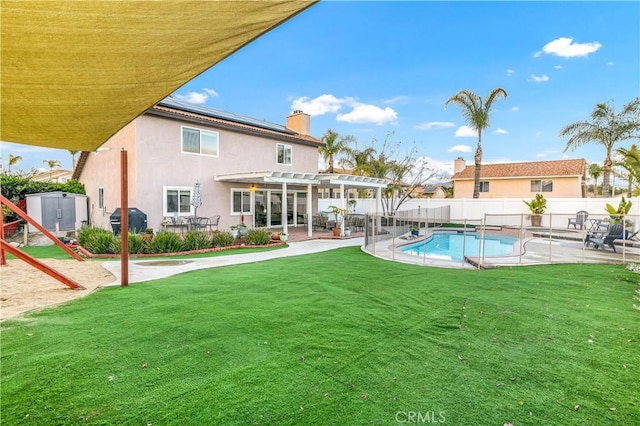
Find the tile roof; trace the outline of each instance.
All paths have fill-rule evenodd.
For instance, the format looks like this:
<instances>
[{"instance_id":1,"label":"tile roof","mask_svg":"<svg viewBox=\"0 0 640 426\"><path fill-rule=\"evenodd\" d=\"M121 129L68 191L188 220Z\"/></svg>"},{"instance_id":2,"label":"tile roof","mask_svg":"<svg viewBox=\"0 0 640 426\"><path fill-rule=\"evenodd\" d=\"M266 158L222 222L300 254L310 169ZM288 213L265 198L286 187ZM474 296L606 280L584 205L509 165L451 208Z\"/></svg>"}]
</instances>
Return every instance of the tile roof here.
<instances>
[{"instance_id":1,"label":"tile roof","mask_svg":"<svg viewBox=\"0 0 640 426\"><path fill-rule=\"evenodd\" d=\"M582 176L585 174L586 160L582 159L574 159L570 160L544 161L495 164L483 164L481 168L481 178L485 179L492 178L549 177L572 176ZM474 179L475 165L467 166L460 172L454 174L453 179L461 180L464 179Z\"/></svg>"}]
</instances>

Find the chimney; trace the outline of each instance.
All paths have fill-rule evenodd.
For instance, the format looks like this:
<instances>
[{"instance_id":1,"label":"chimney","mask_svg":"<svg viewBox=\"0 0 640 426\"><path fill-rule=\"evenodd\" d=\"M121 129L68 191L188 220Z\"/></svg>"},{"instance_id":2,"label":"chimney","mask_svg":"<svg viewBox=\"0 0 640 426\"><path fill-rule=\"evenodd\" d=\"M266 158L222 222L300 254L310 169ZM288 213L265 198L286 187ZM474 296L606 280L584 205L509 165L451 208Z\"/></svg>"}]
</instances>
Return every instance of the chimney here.
<instances>
[{"instance_id":1,"label":"chimney","mask_svg":"<svg viewBox=\"0 0 640 426\"><path fill-rule=\"evenodd\" d=\"M455 160L454 161L454 174L461 172L466 168L466 164L465 160L461 157L459 157Z\"/></svg>"},{"instance_id":2,"label":"chimney","mask_svg":"<svg viewBox=\"0 0 640 426\"><path fill-rule=\"evenodd\" d=\"M310 135L310 115L304 113L300 110L294 110L291 115L287 116L286 126L287 128L296 132L303 135Z\"/></svg>"}]
</instances>

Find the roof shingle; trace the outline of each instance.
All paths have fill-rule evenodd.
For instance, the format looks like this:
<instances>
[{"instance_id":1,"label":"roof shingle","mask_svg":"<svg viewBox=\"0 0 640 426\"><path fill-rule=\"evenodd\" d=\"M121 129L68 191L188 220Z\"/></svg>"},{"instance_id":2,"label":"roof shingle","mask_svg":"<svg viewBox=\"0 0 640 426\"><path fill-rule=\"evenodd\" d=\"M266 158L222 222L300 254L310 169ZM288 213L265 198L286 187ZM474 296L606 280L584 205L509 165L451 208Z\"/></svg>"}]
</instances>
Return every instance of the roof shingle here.
<instances>
[{"instance_id":1,"label":"roof shingle","mask_svg":"<svg viewBox=\"0 0 640 426\"><path fill-rule=\"evenodd\" d=\"M585 174L586 162L584 159L574 159L570 160L543 161L495 164L483 164L481 167L481 178L500 178L539 177L582 176ZM454 174L453 179L461 180L466 179L474 179L475 165L467 166L460 172Z\"/></svg>"}]
</instances>

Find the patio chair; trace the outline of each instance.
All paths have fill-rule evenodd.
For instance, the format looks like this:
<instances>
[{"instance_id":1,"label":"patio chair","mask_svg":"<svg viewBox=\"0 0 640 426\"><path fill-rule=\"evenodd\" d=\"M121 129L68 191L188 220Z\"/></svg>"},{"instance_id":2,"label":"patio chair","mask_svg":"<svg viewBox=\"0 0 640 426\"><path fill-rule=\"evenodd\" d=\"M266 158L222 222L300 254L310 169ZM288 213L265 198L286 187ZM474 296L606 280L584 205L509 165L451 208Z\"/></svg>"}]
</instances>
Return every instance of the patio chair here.
<instances>
[{"instance_id":1,"label":"patio chair","mask_svg":"<svg viewBox=\"0 0 640 426\"><path fill-rule=\"evenodd\" d=\"M588 217L588 212L583 210L576 212L576 217L574 218L569 218L567 228L569 228L572 224L574 227L574 229L583 229L585 228L585 224Z\"/></svg>"},{"instance_id":2,"label":"patio chair","mask_svg":"<svg viewBox=\"0 0 640 426\"><path fill-rule=\"evenodd\" d=\"M596 235L589 237L585 243L587 247L592 243L593 243L596 249L603 247L608 246L612 248L615 253L616 251L614 241L619 237L622 232L623 228L623 223L617 223L610 225L606 233L607 234Z\"/></svg>"},{"instance_id":3,"label":"patio chair","mask_svg":"<svg viewBox=\"0 0 640 426\"><path fill-rule=\"evenodd\" d=\"M216 215L209 217L208 222L206 225L208 231L213 231L214 229L217 230L219 225L220 215Z\"/></svg>"}]
</instances>

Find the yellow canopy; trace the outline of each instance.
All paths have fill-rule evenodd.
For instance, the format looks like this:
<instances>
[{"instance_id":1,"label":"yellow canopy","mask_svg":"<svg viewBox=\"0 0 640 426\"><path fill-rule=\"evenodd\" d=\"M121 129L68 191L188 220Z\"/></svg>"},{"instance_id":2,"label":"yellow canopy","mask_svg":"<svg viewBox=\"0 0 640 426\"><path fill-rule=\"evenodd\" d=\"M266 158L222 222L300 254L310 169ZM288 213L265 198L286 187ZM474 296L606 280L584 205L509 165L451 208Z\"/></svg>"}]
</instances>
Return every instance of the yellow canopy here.
<instances>
[{"instance_id":1,"label":"yellow canopy","mask_svg":"<svg viewBox=\"0 0 640 426\"><path fill-rule=\"evenodd\" d=\"M83 1L53 0L49 1L1 0L1 107L0 140L47 147L86 151L93 151L134 118L193 78L253 40L316 2L303 0L289 1L181 1Z\"/></svg>"}]
</instances>

